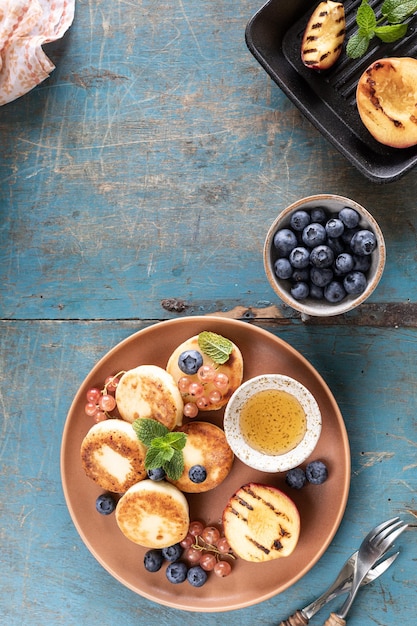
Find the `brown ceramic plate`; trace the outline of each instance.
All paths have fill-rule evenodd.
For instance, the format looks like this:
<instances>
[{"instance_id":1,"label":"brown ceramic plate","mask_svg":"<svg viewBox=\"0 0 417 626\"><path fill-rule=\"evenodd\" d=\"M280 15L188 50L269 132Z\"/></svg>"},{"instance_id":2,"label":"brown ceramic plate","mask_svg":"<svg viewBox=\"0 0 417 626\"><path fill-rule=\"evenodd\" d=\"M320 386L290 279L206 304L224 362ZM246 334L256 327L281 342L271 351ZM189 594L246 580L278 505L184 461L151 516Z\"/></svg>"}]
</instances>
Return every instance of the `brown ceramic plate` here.
<instances>
[{"instance_id":1,"label":"brown ceramic plate","mask_svg":"<svg viewBox=\"0 0 417 626\"><path fill-rule=\"evenodd\" d=\"M81 386L70 408L64 429L61 453L61 471L64 494L73 521L84 543L100 564L117 580L135 592L155 602L183 610L210 612L238 609L261 602L288 588L310 570L327 548L339 527L346 505L350 481L350 450L344 422L334 397L321 377L309 362L287 343L271 334L248 323L216 317L192 317L158 323L131 336L114 347L94 367ZM266 474L250 468L235 459L233 469L225 481L210 493L188 496L191 519L200 519L208 525L218 525L227 499L244 483L254 481L274 485L288 493L298 506L301 518L301 536L296 549L290 557L264 564L235 561L232 574L220 580L212 573L204 586L197 589L186 583L174 585L167 581L163 568L157 573L148 573L143 566L144 549L126 540L117 527L114 516L102 516L95 512L95 499L103 491L85 476L81 467L79 451L82 439L92 424L84 412L86 390L92 386L101 386L106 376L144 364L154 364L164 367L171 353L178 344L204 330L213 331L231 339L241 348L244 360L244 380L265 373L282 373L297 379L308 388L316 398L323 416L322 434L312 457L323 459L329 467L329 479L321 486L310 485L299 491L289 489L285 483L285 474ZM222 426L223 410L202 414L202 418Z\"/></svg>"}]
</instances>

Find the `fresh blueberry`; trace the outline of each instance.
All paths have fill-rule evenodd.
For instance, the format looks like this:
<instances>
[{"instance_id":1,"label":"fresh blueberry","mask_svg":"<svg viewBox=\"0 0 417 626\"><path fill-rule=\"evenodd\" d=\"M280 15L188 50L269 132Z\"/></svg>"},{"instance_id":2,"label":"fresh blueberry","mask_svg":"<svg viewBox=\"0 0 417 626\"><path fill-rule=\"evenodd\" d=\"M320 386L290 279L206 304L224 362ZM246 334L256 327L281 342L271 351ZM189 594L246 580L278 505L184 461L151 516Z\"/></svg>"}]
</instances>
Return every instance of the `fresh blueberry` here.
<instances>
[{"instance_id":1,"label":"fresh blueberry","mask_svg":"<svg viewBox=\"0 0 417 626\"><path fill-rule=\"evenodd\" d=\"M343 222L345 226L349 229L355 228L359 223L360 219L360 215L355 209L348 207L344 207L339 213L338 218Z\"/></svg>"},{"instance_id":2,"label":"fresh blueberry","mask_svg":"<svg viewBox=\"0 0 417 626\"><path fill-rule=\"evenodd\" d=\"M326 239L326 233L325 228L322 224L316 223L311 223L303 230L302 235L302 240L305 245L311 248L321 244L325 243Z\"/></svg>"},{"instance_id":3,"label":"fresh blueberry","mask_svg":"<svg viewBox=\"0 0 417 626\"><path fill-rule=\"evenodd\" d=\"M330 247L326 245L322 244L312 249L310 256L310 260L312 265L318 268L326 268L330 267L333 263L334 259L334 253Z\"/></svg>"},{"instance_id":4,"label":"fresh blueberry","mask_svg":"<svg viewBox=\"0 0 417 626\"><path fill-rule=\"evenodd\" d=\"M344 277L343 284L345 289L348 294L359 295L365 291L367 284L367 280L365 274L362 272L356 271L352 271Z\"/></svg>"},{"instance_id":5,"label":"fresh blueberry","mask_svg":"<svg viewBox=\"0 0 417 626\"><path fill-rule=\"evenodd\" d=\"M345 228L344 224L341 219L335 218L330 218L326 223L325 227L328 238L336 238L340 237L343 233Z\"/></svg>"},{"instance_id":6,"label":"fresh blueberry","mask_svg":"<svg viewBox=\"0 0 417 626\"><path fill-rule=\"evenodd\" d=\"M332 281L324 287L324 297L328 302L333 303L337 303L341 301L345 298L346 294L346 290L345 290L343 285L338 281Z\"/></svg>"},{"instance_id":7,"label":"fresh blueberry","mask_svg":"<svg viewBox=\"0 0 417 626\"><path fill-rule=\"evenodd\" d=\"M274 237L273 243L279 257L288 257L292 249L298 245L297 238L293 231L289 229L284 228L277 231Z\"/></svg>"},{"instance_id":8,"label":"fresh blueberry","mask_svg":"<svg viewBox=\"0 0 417 626\"><path fill-rule=\"evenodd\" d=\"M204 466L200 465L193 465L188 472L190 481L194 483L199 484L205 481L207 477L207 472Z\"/></svg>"},{"instance_id":9,"label":"fresh blueberry","mask_svg":"<svg viewBox=\"0 0 417 626\"><path fill-rule=\"evenodd\" d=\"M280 258L275 261L274 266L275 275L280 279L285 280L290 278L293 272L293 268L288 258Z\"/></svg>"},{"instance_id":10,"label":"fresh blueberry","mask_svg":"<svg viewBox=\"0 0 417 626\"><path fill-rule=\"evenodd\" d=\"M296 231L301 231L309 224L311 220L310 216L308 212L303 210L297 210L291 215L290 222L291 228Z\"/></svg>"},{"instance_id":11,"label":"fresh blueberry","mask_svg":"<svg viewBox=\"0 0 417 626\"><path fill-rule=\"evenodd\" d=\"M203 570L201 566L197 565L198 566L192 566L188 571L187 575L187 579L190 584L195 587L200 587L204 585L208 578L207 571Z\"/></svg>"},{"instance_id":12,"label":"fresh blueberry","mask_svg":"<svg viewBox=\"0 0 417 626\"><path fill-rule=\"evenodd\" d=\"M316 223L325 224L327 217L325 209L322 207L314 207L311 211L310 213L311 221Z\"/></svg>"},{"instance_id":13,"label":"fresh blueberry","mask_svg":"<svg viewBox=\"0 0 417 626\"><path fill-rule=\"evenodd\" d=\"M324 287L332 281L333 277L333 272L331 268L320 268L312 267L310 273L310 278L312 283L319 287Z\"/></svg>"},{"instance_id":14,"label":"fresh blueberry","mask_svg":"<svg viewBox=\"0 0 417 626\"><path fill-rule=\"evenodd\" d=\"M371 265L371 261L372 261L371 255L364 255L360 256L356 255L353 255L354 264L353 269L354 270L362 271L363 272L367 272L369 269Z\"/></svg>"},{"instance_id":15,"label":"fresh blueberry","mask_svg":"<svg viewBox=\"0 0 417 626\"><path fill-rule=\"evenodd\" d=\"M301 468L295 468L288 471L286 475L286 483L292 488L297 489L301 489L306 483L306 476L304 470Z\"/></svg>"},{"instance_id":16,"label":"fresh blueberry","mask_svg":"<svg viewBox=\"0 0 417 626\"><path fill-rule=\"evenodd\" d=\"M108 515L112 513L116 507L116 503L114 497L110 494L106 493L100 495L96 500L96 509L100 514L104 515Z\"/></svg>"},{"instance_id":17,"label":"fresh blueberry","mask_svg":"<svg viewBox=\"0 0 417 626\"><path fill-rule=\"evenodd\" d=\"M309 293L310 297L316 300L322 300L324 297L324 290L323 288L318 286L311 282L310 287L310 291Z\"/></svg>"},{"instance_id":18,"label":"fresh blueberry","mask_svg":"<svg viewBox=\"0 0 417 626\"><path fill-rule=\"evenodd\" d=\"M335 255L337 255L341 253L345 250L345 245L341 237L339 238L328 238L326 243L333 251Z\"/></svg>"},{"instance_id":19,"label":"fresh blueberry","mask_svg":"<svg viewBox=\"0 0 417 626\"><path fill-rule=\"evenodd\" d=\"M164 561L164 558L161 550L157 549L151 549L146 552L144 556L144 566L147 571L152 572L156 572L160 570Z\"/></svg>"},{"instance_id":20,"label":"fresh blueberry","mask_svg":"<svg viewBox=\"0 0 417 626\"><path fill-rule=\"evenodd\" d=\"M310 260L310 252L305 247L297 246L291 252L289 256L289 261L292 267L298 269L302 269L308 267Z\"/></svg>"},{"instance_id":21,"label":"fresh blueberry","mask_svg":"<svg viewBox=\"0 0 417 626\"><path fill-rule=\"evenodd\" d=\"M294 269L291 279L292 279L293 283L300 282L309 282L310 270L309 268L303 268L301 269Z\"/></svg>"},{"instance_id":22,"label":"fresh blueberry","mask_svg":"<svg viewBox=\"0 0 417 626\"><path fill-rule=\"evenodd\" d=\"M181 353L178 359L178 365L181 371L186 374L191 375L196 374L199 369L203 364L203 358L200 352L196 350L188 350Z\"/></svg>"},{"instance_id":23,"label":"fresh blueberry","mask_svg":"<svg viewBox=\"0 0 417 626\"><path fill-rule=\"evenodd\" d=\"M351 229L345 228L345 229L341 237L342 240L345 245L346 246L350 246L353 235L361 229L358 227Z\"/></svg>"},{"instance_id":24,"label":"fresh blueberry","mask_svg":"<svg viewBox=\"0 0 417 626\"><path fill-rule=\"evenodd\" d=\"M309 293L309 287L307 283L303 282L298 282L291 286L290 292L292 297L297 300L302 300L308 297Z\"/></svg>"},{"instance_id":25,"label":"fresh blueberry","mask_svg":"<svg viewBox=\"0 0 417 626\"><path fill-rule=\"evenodd\" d=\"M154 481L160 481L164 479L166 475L166 474L165 470L161 467L153 469L151 469L147 470L147 472L148 478Z\"/></svg>"},{"instance_id":26,"label":"fresh blueberry","mask_svg":"<svg viewBox=\"0 0 417 626\"><path fill-rule=\"evenodd\" d=\"M174 583L172 584L177 584L181 583L185 581L187 577L187 573L188 569L186 563L179 561L169 563L166 569L166 576L169 582Z\"/></svg>"},{"instance_id":27,"label":"fresh blueberry","mask_svg":"<svg viewBox=\"0 0 417 626\"><path fill-rule=\"evenodd\" d=\"M369 255L376 249L377 243L375 234L371 231L363 229L359 231L354 234L351 240L350 245L353 253L357 255Z\"/></svg>"},{"instance_id":28,"label":"fresh blueberry","mask_svg":"<svg viewBox=\"0 0 417 626\"><path fill-rule=\"evenodd\" d=\"M346 252L344 252L337 256L335 260L335 268L339 274L344 274L349 272L353 270L354 264L354 259L352 255Z\"/></svg>"},{"instance_id":29,"label":"fresh blueberry","mask_svg":"<svg viewBox=\"0 0 417 626\"><path fill-rule=\"evenodd\" d=\"M166 560L170 562L174 562L179 560L183 552L183 549L179 543L178 543L171 546L163 548L161 552L162 552L162 557Z\"/></svg>"},{"instance_id":30,"label":"fresh blueberry","mask_svg":"<svg viewBox=\"0 0 417 626\"><path fill-rule=\"evenodd\" d=\"M328 471L326 465L321 461L311 461L307 466L305 471L307 480L311 483L317 485L324 483L328 477Z\"/></svg>"}]
</instances>

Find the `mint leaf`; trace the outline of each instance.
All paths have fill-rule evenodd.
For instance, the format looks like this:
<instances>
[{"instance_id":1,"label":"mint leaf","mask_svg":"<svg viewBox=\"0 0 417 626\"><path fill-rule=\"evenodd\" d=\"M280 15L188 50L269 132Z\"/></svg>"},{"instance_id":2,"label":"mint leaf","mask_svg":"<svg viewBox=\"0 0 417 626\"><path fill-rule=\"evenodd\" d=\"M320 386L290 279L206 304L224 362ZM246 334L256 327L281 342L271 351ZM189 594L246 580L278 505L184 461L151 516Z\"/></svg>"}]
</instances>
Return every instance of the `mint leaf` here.
<instances>
[{"instance_id":1,"label":"mint leaf","mask_svg":"<svg viewBox=\"0 0 417 626\"><path fill-rule=\"evenodd\" d=\"M362 2L358 9L356 17L356 22L359 28L362 29L368 33L376 26L377 22L376 16L374 11L370 5L369 5L367 0L362 0Z\"/></svg>"},{"instance_id":2,"label":"mint leaf","mask_svg":"<svg viewBox=\"0 0 417 626\"><path fill-rule=\"evenodd\" d=\"M216 363L221 365L227 362L233 349L233 345L231 341L214 332L204 331L198 335L198 342L200 349Z\"/></svg>"},{"instance_id":3,"label":"mint leaf","mask_svg":"<svg viewBox=\"0 0 417 626\"><path fill-rule=\"evenodd\" d=\"M165 451L152 447L150 447L147 452L145 459L145 467L147 470L152 469L157 469L164 466L167 462Z\"/></svg>"},{"instance_id":4,"label":"mint leaf","mask_svg":"<svg viewBox=\"0 0 417 626\"><path fill-rule=\"evenodd\" d=\"M369 46L369 44L373 36L373 34L370 36L360 30L350 37L347 44L346 49L346 53L350 58L355 59L362 57L366 52Z\"/></svg>"},{"instance_id":5,"label":"mint leaf","mask_svg":"<svg viewBox=\"0 0 417 626\"><path fill-rule=\"evenodd\" d=\"M417 11L417 0L385 0L381 8L381 12L384 18L391 24L397 24L404 21L408 17Z\"/></svg>"},{"instance_id":6,"label":"mint leaf","mask_svg":"<svg viewBox=\"0 0 417 626\"><path fill-rule=\"evenodd\" d=\"M184 459L182 453L179 451L175 451L169 463L167 463L163 466L166 473L168 477L172 480L178 480L181 476L184 470Z\"/></svg>"},{"instance_id":7,"label":"mint leaf","mask_svg":"<svg viewBox=\"0 0 417 626\"><path fill-rule=\"evenodd\" d=\"M375 28L375 34L379 39L385 43L392 43L405 36L407 29L407 24L393 24L391 25L383 26Z\"/></svg>"},{"instance_id":8,"label":"mint leaf","mask_svg":"<svg viewBox=\"0 0 417 626\"><path fill-rule=\"evenodd\" d=\"M145 418L140 418L131 423L139 440L147 446L151 445L153 439L164 436L170 432L165 426L156 420Z\"/></svg>"},{"instance_id":9,"label":"mint leaf","mask_svg":"<svg viewBox=\"0 0 417 626\"><path fill-rule=\"evenodd\" d=\"M145 459L145 470L163 468L166 474L170 479L175 480L179 479L184 469L184 460L182 450L186 443L187 435L182 432L171 432L162 424L156 420L145 418L140 418L131 423L139 440L148 448Z\"/></svg>"}]
</instances>

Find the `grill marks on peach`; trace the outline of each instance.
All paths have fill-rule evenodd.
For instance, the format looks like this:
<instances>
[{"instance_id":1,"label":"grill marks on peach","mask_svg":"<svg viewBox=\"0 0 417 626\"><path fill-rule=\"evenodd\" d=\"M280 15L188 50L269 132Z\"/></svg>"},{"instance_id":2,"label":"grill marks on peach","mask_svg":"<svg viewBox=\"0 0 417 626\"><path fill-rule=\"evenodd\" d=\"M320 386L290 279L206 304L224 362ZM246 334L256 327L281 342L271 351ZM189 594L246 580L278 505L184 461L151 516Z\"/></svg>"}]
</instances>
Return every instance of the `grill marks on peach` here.
<instances>
[{"instance_id":1,"label":"grill marks on peach","mask_svg":"<svg viewBox=\"0 0 417 626\"><path fill-rule=\"evenodd\" d=\"M280 522L276 525L280 536L274 538L272 544L268 546L261 543L251 534L251 524L247 513L256 511L257 506L249 501L250 497L263 507L267 508L273 512L277 519L281 518L289 522L288 515L281 510L276 509L273 503L256 493L251 489L247 487L242 488L246 493L249 498L244 498L236 494L229 505L230 510L234 515L248 527L248 531L245 536L246 540L248 541L259 550L268 555L273 550L283 550L283 545L280 538L287 537L291 537L291 532ZM233 506L233 501L235 502L236 506Z\"/></svg>"},{"instance_id":2,"label":"grill marks on peach","mask_svg":"<svg viewBox=\"0 0 417 626\"><path fill-rule=\"evenodd\" d=\"M302 42L301 55L302 60L305 65L310 68L320 70L327 69L333 65L339 57L341 53L345 36L345 26L346 28L344 8L341 3L331 2L329 0L320 4L312 15L307 25Z\"/></svg>"}]
</instances>

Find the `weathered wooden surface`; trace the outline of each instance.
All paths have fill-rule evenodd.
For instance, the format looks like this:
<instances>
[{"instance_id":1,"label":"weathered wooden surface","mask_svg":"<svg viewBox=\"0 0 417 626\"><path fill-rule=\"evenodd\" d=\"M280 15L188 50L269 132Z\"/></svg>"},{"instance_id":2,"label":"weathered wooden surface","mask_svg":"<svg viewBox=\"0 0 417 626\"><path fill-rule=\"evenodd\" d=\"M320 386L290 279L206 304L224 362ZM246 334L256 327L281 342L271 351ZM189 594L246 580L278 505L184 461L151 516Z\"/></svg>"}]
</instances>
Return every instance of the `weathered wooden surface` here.
<instances>
[{"instance_id":1,"label":"weathered wooden surface","mask_svg":"<svg viewBox=\"0 0 417 626\"><path fill-rule=\"evenodd\" d=\"M50 79L26 96L0 109L0 201L1 423L0 458L2 566L0 608L4 622L13 625L88 624L217 624L221 618L235 625L276 624L320 594L372 524L392 515L402 515L412 526L398 543L402 553L394 567L359 596L348 619L351 626L415 624L416 562L417 405L416 394L417 317L416 238L417 170L387 187L369 183L304 120L248 53L244 41L245 24L261 4L244 0L182 0L178 2L78 1L75 22L68 35L49 50L57 67ZM62 429L72 397L95 361L120 340L156 320L214 312L261 325L286 340L312 362L332 389L345 418L352 449L352 486L345 518L329 550L312 570L290 590L258 606L224 615L182 613L142 599L111 578L87 551L73 528L60 487L59 456ZM266 281L262 261L263 241L270 222L287 203L319 191L351 196L375 213L387 240L387 267L380 285L363 308L341 318L301 322L298 315L281 305ZM313 618L311 625L324 623L326 613Z\"/></svg>"}]
</instances>

